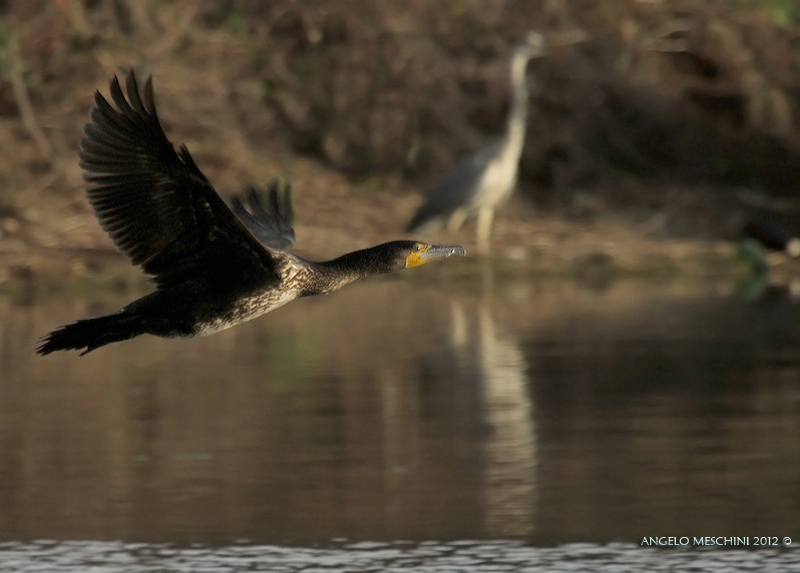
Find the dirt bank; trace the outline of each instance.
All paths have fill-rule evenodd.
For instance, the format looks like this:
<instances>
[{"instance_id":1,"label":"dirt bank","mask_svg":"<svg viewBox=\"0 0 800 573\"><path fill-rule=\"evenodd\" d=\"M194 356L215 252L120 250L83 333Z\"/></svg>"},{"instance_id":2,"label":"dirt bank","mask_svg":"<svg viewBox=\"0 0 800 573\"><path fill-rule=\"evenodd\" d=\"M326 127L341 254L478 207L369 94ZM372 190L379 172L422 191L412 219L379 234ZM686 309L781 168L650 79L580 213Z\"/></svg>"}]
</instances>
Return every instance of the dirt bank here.
<instances>
[{"instance_id":1,"label":"dirt bank","mask_svg":"<svg viewBox=\"0 0 800 573\"><path fill-rule=\"evenodd\" d=\"M95 87L105 92L110 75L131 66L154 77L160 114L173 143L184 142L223 195L283 173L294 183L299 253L321 258L398 236L428 187L458 159L500 132L506 106L508 40L534 27L549 36L581 29L587 40L531 64L529 74L534 90L518 195L499 215L495 240L499 256L556 272L595 264L630 273L686 268L699 270L732 258L730 241L753 210L766 211L793 225L799 208L794 191L800 177L797 134L800 121L800 36L791 5L708 0L559 2L518 0L465 2L261 1L212 3L40 0L3 4L0 22L0 281L81 275L120 260L86 204L77 159L77 145ZM470 224L460 235L430 237L472 246L474 234Z\"/></svg>"}]
</instances>

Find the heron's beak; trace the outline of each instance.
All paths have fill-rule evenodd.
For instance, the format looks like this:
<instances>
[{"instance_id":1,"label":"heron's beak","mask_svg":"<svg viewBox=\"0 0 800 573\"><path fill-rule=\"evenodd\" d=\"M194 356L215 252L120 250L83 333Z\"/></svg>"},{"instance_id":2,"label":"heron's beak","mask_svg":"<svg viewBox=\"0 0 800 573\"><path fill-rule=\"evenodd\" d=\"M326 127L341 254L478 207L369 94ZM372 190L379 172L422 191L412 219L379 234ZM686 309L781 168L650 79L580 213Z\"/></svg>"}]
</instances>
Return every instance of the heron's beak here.
<instances>
[{"instance_id":1,"label":"heron's beak","mask_svg":"<svg viewBox=\"0 0 800 573\"><path fill-rule=\"evenodd\" d=\"M466 255L465 249L460 246L443 246L425 245L423 248L410 254L406 259L406 267L409 268L419 266L431 261L456 255L462 256Z\"/></svg>"}]
</instances>

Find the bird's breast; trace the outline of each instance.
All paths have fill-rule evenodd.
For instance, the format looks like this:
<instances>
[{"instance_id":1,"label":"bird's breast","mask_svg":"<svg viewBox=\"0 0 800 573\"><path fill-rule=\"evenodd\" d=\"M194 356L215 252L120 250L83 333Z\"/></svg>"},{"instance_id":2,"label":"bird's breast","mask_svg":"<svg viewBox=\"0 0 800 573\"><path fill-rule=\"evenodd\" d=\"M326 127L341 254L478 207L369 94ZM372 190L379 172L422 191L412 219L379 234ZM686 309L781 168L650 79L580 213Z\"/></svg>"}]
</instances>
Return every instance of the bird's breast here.
<instances>
[{"instance_id":1,"label":"bird's breast","mask_svg":"<svg viewBox=\"0 0 800 573\"><path fill-rule=\"evenodd\" d=\"M279 307L297 298L299 293L295 290L279 289L271 289L267 291L258 293L238 299L222 314L197 321L195 335L203 336L212 334L258 317Z\"/></svg>"},{"instance_id":2,"label":"bird's breast","mask_svg":"<svg viewBox=\"0 0 800 573\"><path fill-rule=\"evenodd\" d=\"M218 311L207 317L199 319L196 323L195 335L203 336L212 334L258 317L279 307L301 296L303 288L304 267L288 256L278 266L277 271L279 280L266 286L262 289L240 296L225 307L222 311Z\"/></svg>"}]
</instances>

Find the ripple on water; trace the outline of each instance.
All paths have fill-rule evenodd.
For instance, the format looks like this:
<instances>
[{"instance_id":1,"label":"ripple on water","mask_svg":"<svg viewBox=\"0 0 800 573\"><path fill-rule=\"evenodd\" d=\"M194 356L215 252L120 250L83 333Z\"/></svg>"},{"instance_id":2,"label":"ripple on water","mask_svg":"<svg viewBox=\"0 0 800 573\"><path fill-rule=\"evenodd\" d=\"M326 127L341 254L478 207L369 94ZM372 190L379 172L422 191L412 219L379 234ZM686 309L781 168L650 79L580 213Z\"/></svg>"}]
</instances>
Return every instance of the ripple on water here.
<instances>
[{"instance_id":1,"label":"ripple on water","mask_svg":"<svg viewBox=\"0 0 800 573\"><path fill-rule=\"evenodd\" d=\"M537 548L510 541L482 542L473 541L408 543L360 542L333 548L310 548L257 545L237 545L224 547L155 545L117 542L59 542L41 540L29 543L8 542L0 543L0 573L47 571L51 572L136 573L152 573L164 571L203 573L224 573L246 570L266 570L278 573L304 572L403 571L446 573L467 571L485 573L526 572L612 571L621 573L647 571L714 573L734 571L769 571L775 573L800 571L800 551L795 548L757 551L702 549L661 550L623 543L597 544L571 544L550 548Z\"/></svg>"}]
</instances>

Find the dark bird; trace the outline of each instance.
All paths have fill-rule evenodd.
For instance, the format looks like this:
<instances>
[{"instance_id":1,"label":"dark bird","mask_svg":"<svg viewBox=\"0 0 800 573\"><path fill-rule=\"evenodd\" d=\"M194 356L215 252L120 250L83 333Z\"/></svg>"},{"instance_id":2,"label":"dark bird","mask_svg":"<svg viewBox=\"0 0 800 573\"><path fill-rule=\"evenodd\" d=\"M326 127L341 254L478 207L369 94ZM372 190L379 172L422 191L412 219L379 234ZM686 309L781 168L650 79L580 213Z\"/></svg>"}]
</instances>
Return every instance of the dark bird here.
<instances>
[{"instance_id":1,"label":"dark bird","mask_svg":"<svg viewBox=\"0 0 800 573\"><path fill-rule=\"evenodd\" d=\"M63 326L42 338L36 352L43 355L59 350L81 350L81 356L101 346L146 334L169 338L208 335L257 317L300 297L329 293L356 279L421 265L444 257L466 254L461 246L435 246L413 241L392 241L323 262L309 262L284 250L294 243L290 190L273 183L266 201L253 189L245 197L249 211L240 199L233 202L238 219L198 168L184 145L176 151L164 134L156 112L151 78L147 80L141 94L132 69L126 79L127 99L116 76L109 85L114 107L98 92L80 147L80 162L88 188L88 198L102 226L119 250L154 280L156 289L115 313Z\"/></svg>"},{"instance_id":2,"label":"dark bird","mask_svg":"<svg viewBox=\"0 0 800 573\"><path fill-rule=\"evenodd\" d=\"M766 217L752 217L743 228L741 232L741 238L754 240L766 249L770 251L784 251L790 256L794 258L800 256L800 239L785 225Z\"/></svg>"},{"instance_id":3,"label":"dark bird","mask_svg":"<svg viewBox=\"0 0 800 573\"><path fill-rule=\"evenodd\" d=\"M779 221L777 217L772 214L766 213L762 215L753 215L741 231L738 243L737 255L749 268L752 273L763 278L768 273L770 253L777 252L783 252L794 259L800 256L800 239L790 231L788 226Z\"/></svg>"},{"instance_id":4,"label":"dark bird","mask_svg":"<svg viewBox=\"0 0 800 573\"><path fill-rule=\"evenodd\" d=\"M541 34L532 31L513 47L511 58L511 103L505 132L503 137L457 164L434 188L407 226L407 231L428 231L447 224L451 231L457 231L469 215L477 214L477 243L480 252L487 253L494 211L512 194L517 182L518 168L526 131L529 90L526 78L526 68L528 61L544 53L544 40Z\"/></svg>"}]
</instances>

